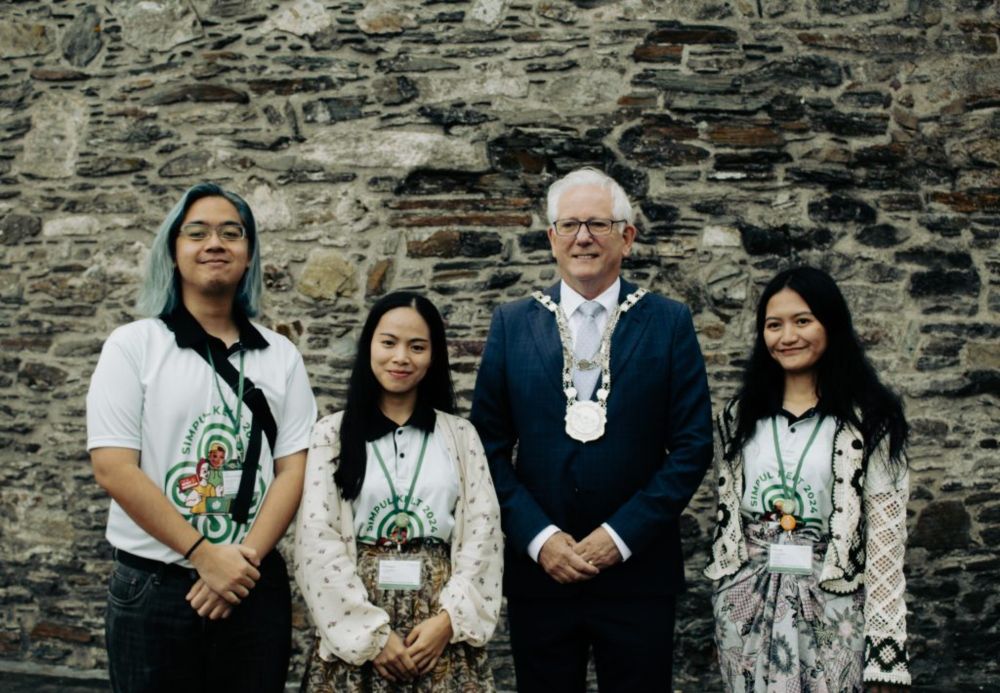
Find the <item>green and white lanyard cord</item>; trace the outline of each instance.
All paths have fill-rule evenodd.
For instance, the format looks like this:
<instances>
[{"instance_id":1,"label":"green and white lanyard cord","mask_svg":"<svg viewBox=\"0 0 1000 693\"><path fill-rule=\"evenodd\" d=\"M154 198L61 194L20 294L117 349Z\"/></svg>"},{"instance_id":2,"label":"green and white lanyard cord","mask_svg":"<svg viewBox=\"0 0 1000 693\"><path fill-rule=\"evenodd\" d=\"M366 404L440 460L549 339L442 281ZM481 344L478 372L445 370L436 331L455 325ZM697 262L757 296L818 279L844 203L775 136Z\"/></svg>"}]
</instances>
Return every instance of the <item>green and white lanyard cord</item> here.
<instances>
[{"instance_id":1,"label":"green and white lanyard cord","mask_svg":"<svg viewBox=\"0 0 1000 693\"><path fill-rule=\"evenodd\" d=\"M421 448L406 501L404 506L400 509L400 499L386 465L374 441L370 443L392 493L391 501L396 512L395 525L399 532L405 530L409 524L409 508L421 469L428 443L429 434L425 431L422 438ZM397 550L401 550L401 542L396 538Z\"/></svg>"},{"instance_id":2,"label":"green and white lanyard cord","mask_svg":"<svg viewBox=\"0 0 1000 693\"><path fill-rule=\"evenodd\" d=\"M229 406L224 396L215 366L210 346L206 345L206 351L209 363L212 369L214 379L222 404L224 412L234 426L237 452L241 465L243 461L244 449L240 427L242 412L245 380L244 371L244 363L245 351L240 350L239 374L237 393L238 404L235 414Z\"/></svg>"},{"instance_id":3,"label":"green and white lanyard cord","mask_svg":"<svg viewBox=\"0 0 1000 693\"><path fill-rule=\"evenodd\" d=\"M794 474L791 487L788 485L784 463L781 453L777 425L777 416L771 417L772 428L775 452L778 463L783 495L780 506L776 503L777 509L785 515L792 516L791 528L786 526L783 517L782 527L789 531L795 527L794 514L796 509L795 496L795 491L798 485L801 471L804 461L814 441L825 418L825 415L820 415L804 448L799 458Z\"/></svg>"}]
</instances>

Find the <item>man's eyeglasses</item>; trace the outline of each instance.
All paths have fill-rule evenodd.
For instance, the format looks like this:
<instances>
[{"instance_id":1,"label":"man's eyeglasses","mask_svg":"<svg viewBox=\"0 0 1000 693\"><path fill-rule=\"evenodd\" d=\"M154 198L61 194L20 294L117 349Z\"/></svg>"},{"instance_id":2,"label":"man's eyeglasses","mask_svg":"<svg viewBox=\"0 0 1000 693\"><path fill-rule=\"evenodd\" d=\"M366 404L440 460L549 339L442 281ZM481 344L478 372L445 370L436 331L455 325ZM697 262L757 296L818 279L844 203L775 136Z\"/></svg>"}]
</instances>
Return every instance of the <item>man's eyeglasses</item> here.
<instances>
[{"instance_id":1,"label":"man's eyeglasses","mask_svg":"<svg viewBox=\"0 0 1000 693\"><path fill-rule=\"evenodd\" d=\"M562 236L571 236L577 234L581 226L585 226L591 235L598 236L602 236L610 234L616 224L624 222L627 220L616 220L604 218L597 218L595 219L582 220L572 219L563 219L557 220L553 223L553 227L557 235Z\"/></svg>"},{"instance_id":2,"label":"man's eyeglasses","mask_svg":"<svg viewBox=\"0 0 1000 693\"><path fill-rule=\"evenodd\" d=\"M242 225L235 223L224 223L216 226L195 222L182 225L180 229L180 236L193 241L202 241L208 239L213 231L223 242L234 242L242 239L246 237L246 231Z\"/></svg>"}]
</instances>

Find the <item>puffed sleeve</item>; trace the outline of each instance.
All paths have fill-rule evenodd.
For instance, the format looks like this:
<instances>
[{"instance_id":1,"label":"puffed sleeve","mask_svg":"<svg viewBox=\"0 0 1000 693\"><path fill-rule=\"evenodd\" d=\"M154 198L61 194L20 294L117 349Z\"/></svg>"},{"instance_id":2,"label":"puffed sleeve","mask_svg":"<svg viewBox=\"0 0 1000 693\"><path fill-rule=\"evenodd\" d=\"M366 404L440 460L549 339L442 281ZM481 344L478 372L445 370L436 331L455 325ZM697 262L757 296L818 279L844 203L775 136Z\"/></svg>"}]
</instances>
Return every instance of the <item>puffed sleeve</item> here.
<instances>
[{"instance_id":1,"label":"puffed sleeve","mask_svg":"<svg viewBox=\"0 0 1000 693\"><path fill-rule=\"evenodd\" d=\"M484 646L493 634L498 621L501 602L503 559L503 537L500 524L500 510L483 447L472 425L464 420L458 419L453 428L459 463L464 471L462 492L456 514L461 513L455 520L461 523L461 537L457 533L452 548L452 575L442 589L439 599L440 606L449 613L452 623L453 632L452 643L465 642L478 647Z\"/></svg>"},{"instance_id":2,"label":"puffed sleeve","mask_svg":"<svg viewBox=\"0 0 1000 693\"><path fill-rule=\"evenodd\" d=\"M864 512L867 522L866 528L865 603L864 609L865 631L865 658L864 681L870 683L881 682L909 687L911 680L907 665L906 640L906 609L904 601L905 581L903 570L906 535L906 509L908 498L908 473L905 468L895 469L888 462L888 444L884 440L868 464L864 494Z\"/></svg>"},{"instance_id":3,"label":"puffed sleeve","mask_svg":"<svg viewBox=\"0 0 1000 693\"><path fill-rule=\"evenodd\" d=\"M349 515L350 507L341 497L333 479L335 466L332 461L338 451L337 432L341 415L335 414L319 421L314 428L309 447L302 499L297 517L294 550L296 578L321 639L320 654L326 658L329 653L353 665L360 665L375 658L383 649L390 633L389 615L369 601L367 591L357 573L353 531Z\"/></svg>"}]
</instances>

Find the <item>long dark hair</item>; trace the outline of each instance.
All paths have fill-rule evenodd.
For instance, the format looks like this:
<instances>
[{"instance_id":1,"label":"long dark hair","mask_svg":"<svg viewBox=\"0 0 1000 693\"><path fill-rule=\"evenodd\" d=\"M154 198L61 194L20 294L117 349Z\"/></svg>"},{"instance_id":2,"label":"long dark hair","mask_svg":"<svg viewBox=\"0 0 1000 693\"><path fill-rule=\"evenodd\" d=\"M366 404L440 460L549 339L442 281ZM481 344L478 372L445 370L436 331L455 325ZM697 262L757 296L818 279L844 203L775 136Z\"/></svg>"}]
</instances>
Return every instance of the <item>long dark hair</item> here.
<instances>
[{"instance_id":1,"label":"long dark hair","mask_svg":"<svg viewBox=\"0 0 1000 693\"><path fill-rule=\"evenodd\" d=\"M755 340L751 356L744 373L742 387L738 396L737 424L733 438L724 455L731 460L754 434L757 421L775 413L783 402L785 372L768 352L763 336L767 304L776 293L787 288L799 294L827 333L827 348L815 366L822 412L854 425L862 435L866 462L884 438L888 435L890 464L897 467L905 464L903 455L908 435L901 399L879 380L854 330L846 300L833 279L827 273L813 267L799 267L782 271L767 284L757 304Z\"/></svg>"},{"instance_id":2,"label":"long dark hair","mask_svg":"<svg viewBox=\"0 0 1000 693\"><path fill-rule=\"evenodd\" d=\"M369 313L359 337L357 352L349 383L347 400L340 429L340 451L338 467L333 477L343 497L348 500L356 498L364 481L366 465L365 423L373 416L379 415L379 401L382 390L371 368L371 343L378 323L386 313L396 308L407 307L415 309L428 325L430 334L431 362L426 374L417 387L417 408L427 406L449 413L454 413L454 392L450 372L444 323L440 314L431 301L417 293L400 291L388 294L377 302Z\"/></svg>"}]
</instances>

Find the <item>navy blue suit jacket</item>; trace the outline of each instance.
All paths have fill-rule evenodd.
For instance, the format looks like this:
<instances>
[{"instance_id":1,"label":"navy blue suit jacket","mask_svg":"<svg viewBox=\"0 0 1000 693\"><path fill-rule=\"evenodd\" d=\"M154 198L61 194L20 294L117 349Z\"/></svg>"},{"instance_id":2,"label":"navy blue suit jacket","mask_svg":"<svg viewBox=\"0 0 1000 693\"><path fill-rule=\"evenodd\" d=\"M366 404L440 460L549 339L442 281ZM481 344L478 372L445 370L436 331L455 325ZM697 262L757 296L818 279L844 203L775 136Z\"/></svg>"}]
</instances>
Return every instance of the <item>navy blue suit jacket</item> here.
<instances>
[{"instance_id":1,"label":"navy blue suit jacket","mask_svg":"<svg viewBox=\"0 0 1000 693\"><path fill-rule=\"evenodd\" d=\"M612 338L611 361L612 386L607 408L608 420L604 437L587 444L573 440L564 431L566 403L561 380L563 356L554 315L532 297L499 307L494 314L476 383L471 418L483 441L501 506L506 543L505 589L509 596L651 595L681 592L684 583L678 519L710 465L712 449L711 413L705 368L689 310L683 304L649 293L621 317ZM579 540L606 521L633 552L630 558L586 582L566 585L555 583L527 553L528 543L550 523ZM637 288L623 280L619 302ZM559 283L545 292L559 303Z\"/></svg>"}]
</instances>

